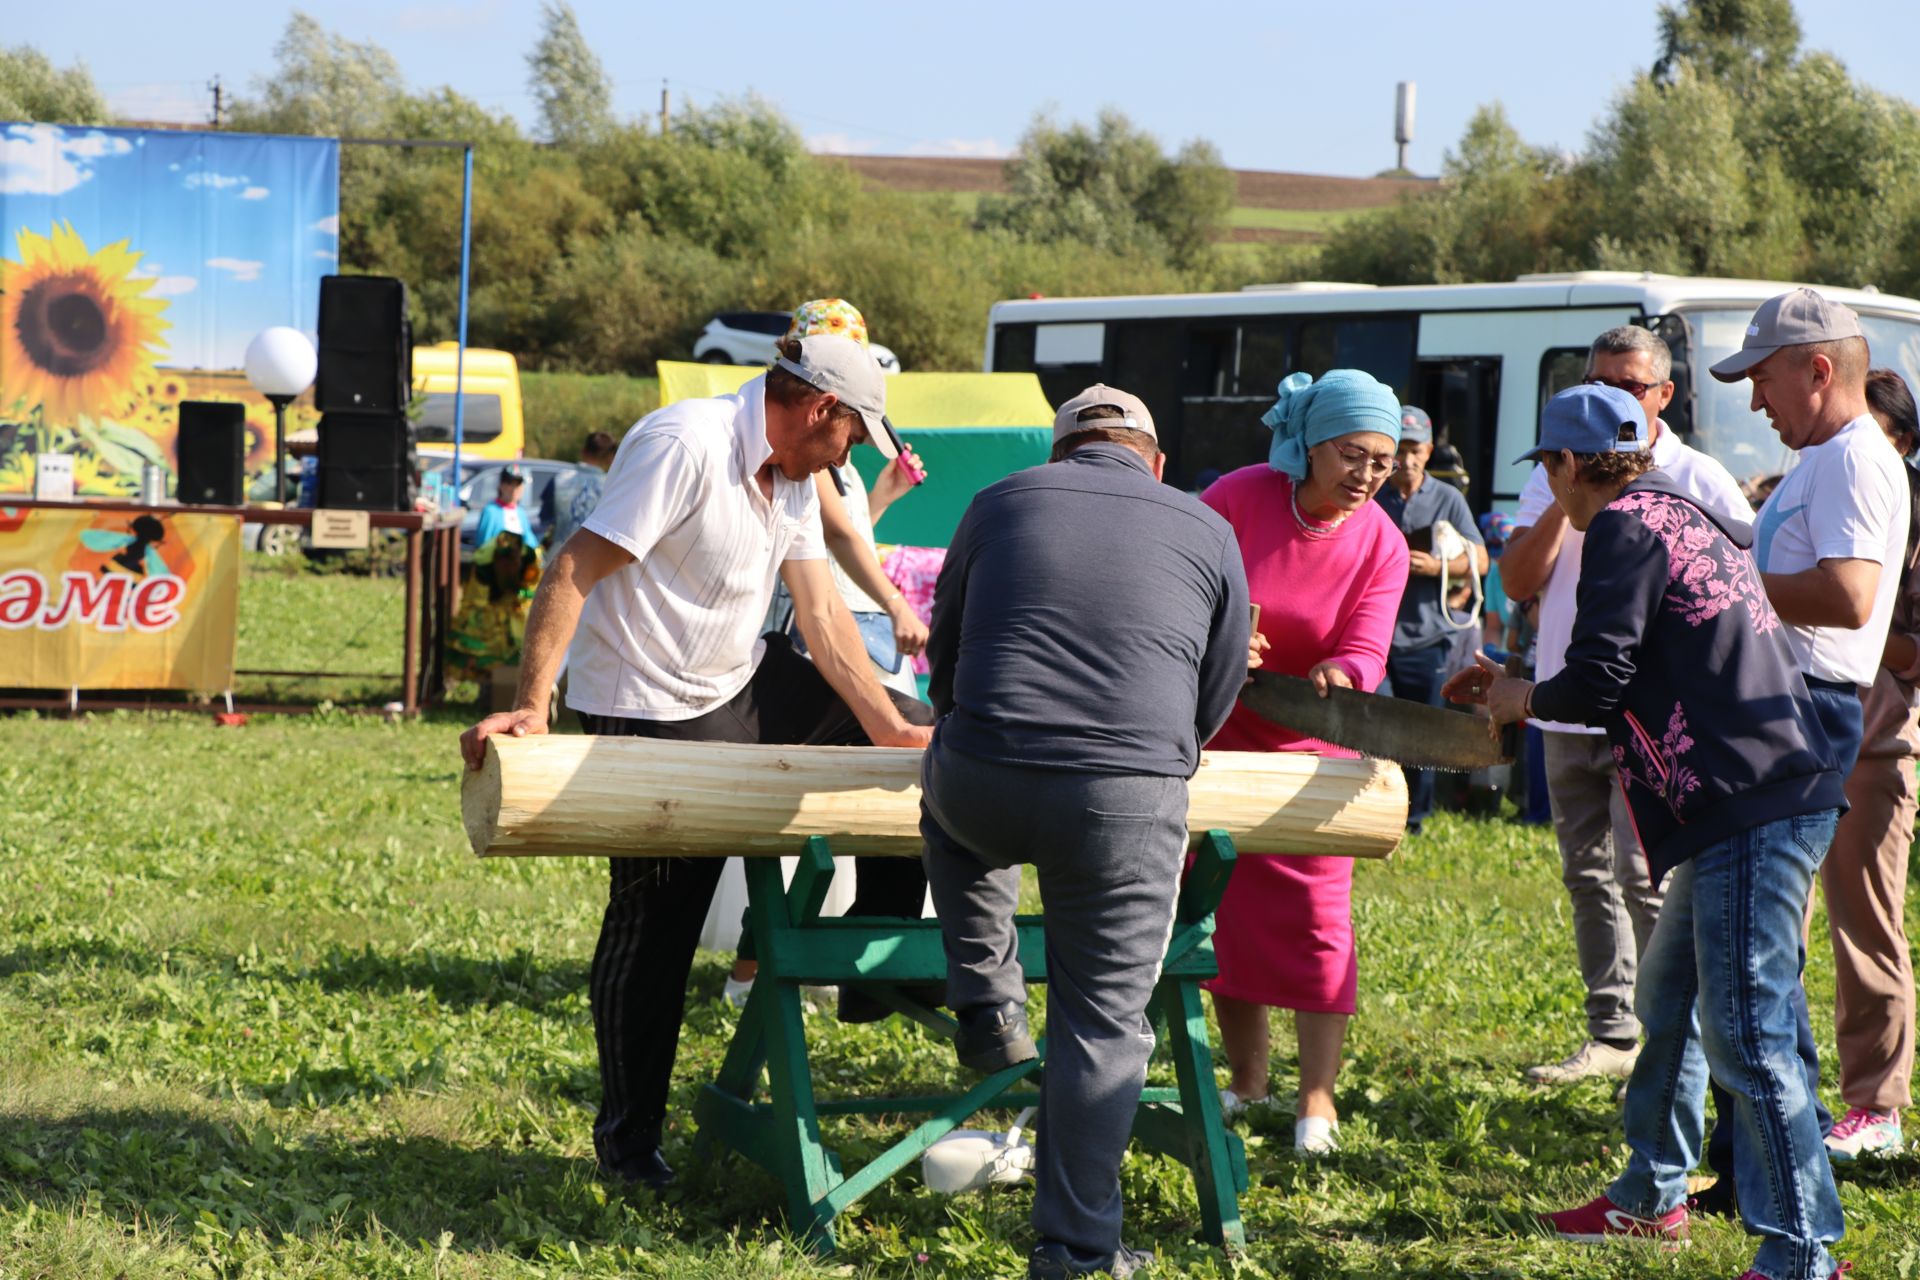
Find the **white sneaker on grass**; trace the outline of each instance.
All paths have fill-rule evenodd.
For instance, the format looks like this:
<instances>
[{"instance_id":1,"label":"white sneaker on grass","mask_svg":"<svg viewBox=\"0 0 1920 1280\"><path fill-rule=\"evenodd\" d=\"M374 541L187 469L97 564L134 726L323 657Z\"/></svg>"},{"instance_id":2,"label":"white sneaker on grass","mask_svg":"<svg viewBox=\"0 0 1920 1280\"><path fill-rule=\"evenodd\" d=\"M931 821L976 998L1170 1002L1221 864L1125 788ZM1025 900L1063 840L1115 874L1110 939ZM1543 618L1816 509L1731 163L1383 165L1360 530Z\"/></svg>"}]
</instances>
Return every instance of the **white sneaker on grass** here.
<instances>
[{"instance_id":1,"label":"white sneaker on grass","mask_svg":"<svg viewBox=\"0 0 1920 1280\"><path fill-rule=\"evenodd\" d=\"M1313 1155L1330 1154L1338 1150L1338 1122L1324 1117L1310 1116L1298 1118L1295 1125L1295 1151L1302 1154Z\"/></svg>"},{"instance_id":2,"label":"white sneaker on grass","mask_svg":"<svg viewBox=\"0 0 1920 1280\"><path fill-rule=\"evenodd\" d=\"M1864 1157L1889 1156L1898 1153L1904 1146L1903 1135L1897 1112L1878 1112L1862 1108L1852 1108L1833 1128L1824 1141L1832 1161L1848 1161Z\"/></svg>"},{"instance_id":3,"label":"white sneaker on grass","mask_svg":"<svg viewBox=\"0 0 1920 1280\"><path fill-rule=\"evenodd\" d=\"M1641 1050L1641 1045L1637 1042L1628 1050L1617 1049L1598 1041L1588 1040L1573 1054L1557 1063L1534 1066L1527 1069L1524 1075L1529 1082L1537 1084L1567 1084L1598 1076L1624 1079L1630 1076Z\"/></svg>"}]
</instances>

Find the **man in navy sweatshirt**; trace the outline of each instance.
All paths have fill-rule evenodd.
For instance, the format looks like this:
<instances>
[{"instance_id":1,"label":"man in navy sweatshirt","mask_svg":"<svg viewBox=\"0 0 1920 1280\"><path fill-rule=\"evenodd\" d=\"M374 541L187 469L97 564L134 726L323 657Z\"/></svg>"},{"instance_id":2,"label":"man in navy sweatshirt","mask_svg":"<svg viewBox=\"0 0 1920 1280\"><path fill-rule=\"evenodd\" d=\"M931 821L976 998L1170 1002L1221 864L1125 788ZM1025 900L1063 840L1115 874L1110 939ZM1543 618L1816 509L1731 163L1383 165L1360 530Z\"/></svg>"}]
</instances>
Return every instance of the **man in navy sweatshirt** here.
<instances>
[{"instance_id":1,"label":"man in navy sweatshirt","mask_svg":"<svg viewBox=\"0 0 1920 1280\"><path fill-rule=\"evenodd\" d=\"M1027 1273L1043 1280L1104 1271L1125 1278L1151 1257L1122 1245L1119 1175L1154 1039L1144 1014L1166 946L1187 838L1187 787L1203 745L1227 719L1249 668L1249 595L1237 542L1226 522L1196 499L1159 482L1165 465L1147 406L1126 392L1095 385L1057 411L1051 464L1020 471L977 494L958 526L937 585L928 646L931 700L940 718L923 766L924 860L948 955L948 1001L961 1025L956 1043L962 1066L990 1072L1034 1057L1013 920L1023 862L1036 865L1046 918L1049 1050L1039 1115L1033 1223L1040 1238Z\"/></svg>"}]
</instances>

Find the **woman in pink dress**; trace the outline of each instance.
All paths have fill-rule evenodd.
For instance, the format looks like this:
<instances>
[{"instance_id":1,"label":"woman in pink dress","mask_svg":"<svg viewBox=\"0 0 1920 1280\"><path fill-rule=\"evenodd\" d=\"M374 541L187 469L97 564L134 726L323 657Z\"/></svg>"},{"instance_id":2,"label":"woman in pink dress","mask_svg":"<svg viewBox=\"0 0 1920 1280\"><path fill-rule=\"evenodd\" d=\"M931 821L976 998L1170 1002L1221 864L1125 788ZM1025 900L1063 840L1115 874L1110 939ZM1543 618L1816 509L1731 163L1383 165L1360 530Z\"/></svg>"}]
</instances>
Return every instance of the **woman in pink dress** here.
<instances>
[{"instance_id":1,"label":"woman in pink dress","mask_svg":"<svg viewBox=\"0 0 1920 1280\"><path fill-rule=\"evenodd\" d=\"M1298 372L1280 384L1278 401L1262 420L1275 431L1270 462L1230 472L1201 495L1235 529L1266 647L1263 669L1371 692L1381 680L1408 568L1409 544L1373 497L1394 469L1401 424L1396 393L1361 371L1334 369L1317 382ZM1294 1143L1303 1152L1331 1151L1337 1144L1336 1076L1348 1020L1355 1009L1357 966L1350 908L1352 863L1348 857L1241 855L1218 912L1215 943L1220 975L1209 983L1232 1078L1222 1100L1229 1117L1269 1100L1269 1007L1294 1009L1301 1061ZM1240 705L1208 746L1218 750L1301 751L1348 757L1354 755L1269 722Z\"/></svg>"}]
</instances>

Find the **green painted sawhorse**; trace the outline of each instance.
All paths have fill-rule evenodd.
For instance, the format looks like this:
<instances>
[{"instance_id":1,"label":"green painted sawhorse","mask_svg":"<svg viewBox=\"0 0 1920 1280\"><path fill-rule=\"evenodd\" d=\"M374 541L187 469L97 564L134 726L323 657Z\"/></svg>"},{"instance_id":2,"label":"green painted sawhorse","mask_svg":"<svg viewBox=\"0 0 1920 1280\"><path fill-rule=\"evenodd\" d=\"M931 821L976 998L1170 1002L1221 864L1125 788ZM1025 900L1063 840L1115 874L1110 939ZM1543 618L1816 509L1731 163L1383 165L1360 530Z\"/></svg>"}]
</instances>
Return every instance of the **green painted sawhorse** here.
<instances>
[{"instance_id":1,"label":"green painted sawhorse","mask_svg":"<svg viewBox=\"0 0 1920 1280\"><path fill-rule=\"evenodd\" d=\"M789 1225L821 1252L832 1250L832 1220L981 1109L1032 1105L1046 1055L1003 1070L954 1095L816 1099L802 1013L801 985L856 984L899 1012L950 1038L957 1026L951 1018L900 994L898 986L944 980L946 965L938 921L819 917L833 872L829 842L817 836L807 840L790 887L784 886L777 858L745 858L753 946L760 968L717 1080L702 1090L695 1105L700 1155L717 1146L742 1154L780 1179L787 1193ZM1198 983L1217 974L1212 944L1213 916L1231 874L1236 852L1224 831L1207 832L1180 893L1164 965L1148 1009L1162 1050L1171 1055L1178 1087L1147 1087L1134 1121L1133 1138L1147 1149L1181 1160L1192 1170L1207 1240L1233 1250L1245 1245L1238 1200L1249 1184L1243 1142L1224 1127ZM821 1140L821 1116L894 1113L930 1117L850 1176ZM1017 917L1020 955L1028 983L1046 980L1042 917ZM767 1101L756 1100L765 1074Z\"/></svg>"}]
</instances>

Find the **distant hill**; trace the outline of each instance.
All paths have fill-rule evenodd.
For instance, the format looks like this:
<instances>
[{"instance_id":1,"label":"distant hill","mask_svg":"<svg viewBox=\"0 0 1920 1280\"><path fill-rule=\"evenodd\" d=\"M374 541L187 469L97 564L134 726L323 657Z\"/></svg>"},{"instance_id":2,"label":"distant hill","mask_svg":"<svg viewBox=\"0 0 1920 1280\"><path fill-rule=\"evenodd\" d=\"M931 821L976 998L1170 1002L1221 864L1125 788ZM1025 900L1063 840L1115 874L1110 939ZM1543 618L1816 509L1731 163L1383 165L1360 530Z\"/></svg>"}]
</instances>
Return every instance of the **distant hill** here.
<instances>
[{"instance_id":1,"label":"distant hill","mask_svg":"<svg viewBox=\"0 0 1920 1280\"><path fill-rule=\"evenodd\" d=\"M1234 170L1239 194L1230 220L1229 238L1237 242L1299 242L1317 240L1328 228L1354 213L1390 205L1410 194L1431 189L1434 180L1421 178L1352 178L1274 171ZM1005 161L990 159L860 155L835 157L875 186L907 192L946 194L970 203L981 195L1005 192Z\"/></svg>"}]
</instances>

